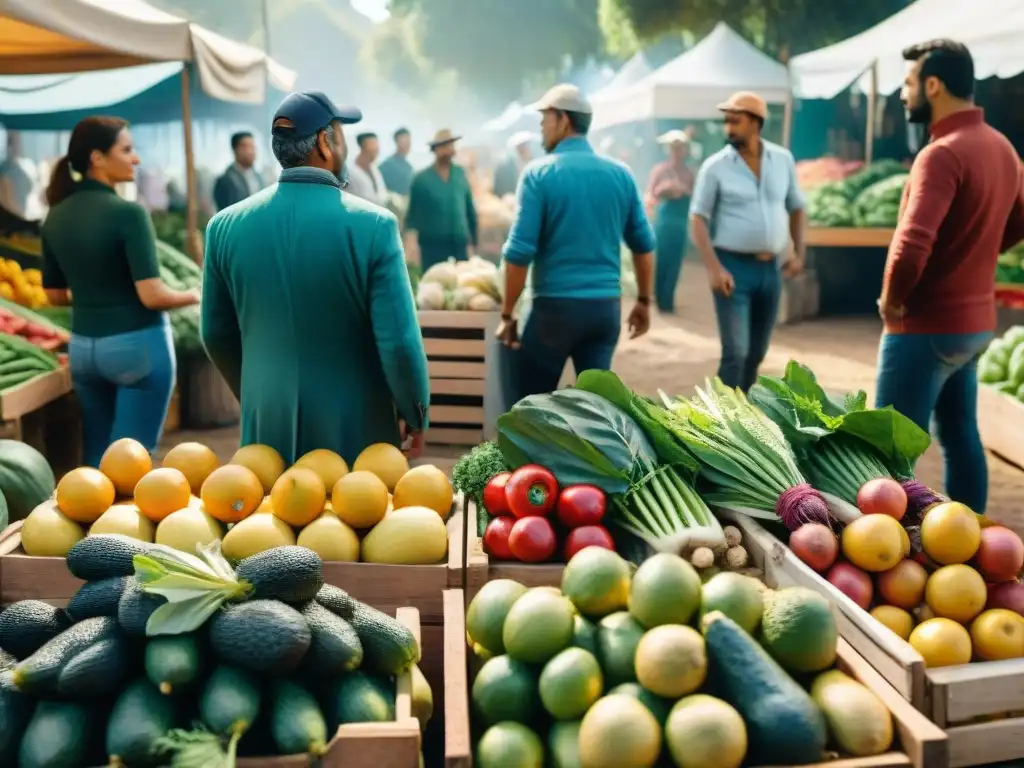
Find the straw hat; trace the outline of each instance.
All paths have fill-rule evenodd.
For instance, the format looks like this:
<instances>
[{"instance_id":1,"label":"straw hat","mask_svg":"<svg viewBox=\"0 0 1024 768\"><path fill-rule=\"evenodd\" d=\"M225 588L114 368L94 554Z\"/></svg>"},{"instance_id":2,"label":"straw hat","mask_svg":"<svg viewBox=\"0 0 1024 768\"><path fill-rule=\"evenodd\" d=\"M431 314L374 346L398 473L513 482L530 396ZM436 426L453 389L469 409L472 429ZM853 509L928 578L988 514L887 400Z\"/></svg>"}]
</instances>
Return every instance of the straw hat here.
<instances>
[{"instance_id":1,"label":"straw hat","mask_svg":"<svg viewBox=\"0 0 1024 768\"><path fill-rule=\"evenodd\" d=\"M724 112L741 112L750 114L763 120L767 119L768 115L768 110L767 105L764 99L755 93L743 91L735 93L726 101L718 105L718 110Z\"/></svg>"},{"instance_id":2,"label":"straw hat","mask_svg":"<svg viewBox=\"0 0 1024 768\"><path fill-rule=\"evenodd\" d=\"M674 129L663 134L656 139L659 144L667 145L690 144L690 137L684 130Z\"/></svg>"},{"instance_id":3,"label":"straw hat","mask_svg":"<svg viewBox=\"0 0 1024 768\"><path fill-rule=\"evenodd\" d=\"M450 129L441 129L436 132L433 138L429 141L428 145L431 150L441 146L453 143L461 139L463 137L455 135Z\"/></svg>"}]
</instances>

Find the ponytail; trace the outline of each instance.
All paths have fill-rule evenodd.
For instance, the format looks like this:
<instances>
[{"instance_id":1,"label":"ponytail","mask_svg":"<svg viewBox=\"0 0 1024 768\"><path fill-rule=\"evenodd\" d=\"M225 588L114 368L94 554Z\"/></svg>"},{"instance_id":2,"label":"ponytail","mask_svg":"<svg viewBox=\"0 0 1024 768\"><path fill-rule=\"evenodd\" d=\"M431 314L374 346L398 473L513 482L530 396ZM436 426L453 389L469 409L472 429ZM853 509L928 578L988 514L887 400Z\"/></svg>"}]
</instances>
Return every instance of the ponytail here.
<instances>
[{"instance_id":1,"label":"ponytail","mask_svg":"<svg viewBox=\"0 0 1024 768\"><path fill-rule=\"evenodd\" d=\"M98 151L106 155L116 143L119 135L128 124L120 118L95 116L85 118L76 125L71 135L67 153L54 166L46 193L46 199L50 207L55 206L73 194L84 177L90 170L92 152Z\"/></svg>"},{"instance_id":2,"label":"ponytail","mask_svg":"<svg viewBox=\"0 0 1024 768\"><path fill-rule=\"evenodd\" d=\"M51 173L51 177L46 192L46 198L48 205L52 208L67 198L75 191L77 184L72 175L79 175L74 172L68 155L63 155L55 165Z\"/></svg>"}]
</instances>

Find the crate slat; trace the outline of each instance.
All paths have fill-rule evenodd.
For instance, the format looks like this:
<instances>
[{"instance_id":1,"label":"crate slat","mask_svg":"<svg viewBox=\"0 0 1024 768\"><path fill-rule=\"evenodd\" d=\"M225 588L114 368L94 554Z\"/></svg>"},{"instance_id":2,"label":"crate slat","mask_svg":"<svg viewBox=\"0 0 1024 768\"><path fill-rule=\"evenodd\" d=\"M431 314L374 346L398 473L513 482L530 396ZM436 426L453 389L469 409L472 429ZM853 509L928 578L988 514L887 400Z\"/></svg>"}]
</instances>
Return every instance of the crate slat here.
<instances>
[{"instance_id":1,"label":"crate slat","mask_svg":"<svg viewBox=\"0 0 1024 768\"><path fill-rule=\"evenodd\" d=\"M482 405L478 406L433 405L430 409L430 420L435 423L454 424L463 424L482 427L485 419L484 409Z\"/></svg>"},{"instance_id":2,"label":"crate slat","mask_svg":"<svg viewBox=\"0 0 1024 768\"><path fill-rule=\"evenodd\" d=\"M428 374L432 382L437 379L463 379L485 381L487 374L487 365L483 362L444 361L428 359Z\"/></svg>"},{"instance_id":3,"label":"crate slat","mask_svg":"<svg viewBox=\"0 0 1024 768\"><path fill-rule=\"evenodd\" d=\"M485 384L483 379L432 378L430 382L431 395L467 396L484 398L485 394Z\"/></svg>"},{"instance_id":4,"label":"crate slat","mask_svg":"<svg viewBox=\"0 0 1024 768\"><path fill-rule=\"evenodd\" d=\"M421 328L468 329L485 329L494 323L495 318L499 317L499 313L466 311L439 310L433 311L424 310L418 312L418 320Z\"/></svg>"},{"instance_id":5,"label":"crate slat","mask_svg":"<svg viewBox=\"0 0 1024 768\"><path fill-rule=\"evenodd\" d=\"M432 338L423 339L424 348L428 358L435 357L485 358L486 344L485 340Z\"/></svg>"},{"instance_id":6,"label":"crate slat","mask_svg":"<svg viewBox=\"0 0 1024 768\"><path fill-rule=\"evenodd\" d=\"M1024 403L989 386L981 385L978 389L978 424L984 447L1018 467L1024 468L1024 442L1021 438L1024 433Z\"/></svg>"},{"instance_id":7,"label":"crate slat","mask_svg":"<svg viewBox=\"0 0 1024 768\"><path fill-rule=\"evenodd\" d=\"M472 446L484 441L484 428L437 428L429 427L426 434L426 442L433 445Z\"/></svg>"}]
</instances>

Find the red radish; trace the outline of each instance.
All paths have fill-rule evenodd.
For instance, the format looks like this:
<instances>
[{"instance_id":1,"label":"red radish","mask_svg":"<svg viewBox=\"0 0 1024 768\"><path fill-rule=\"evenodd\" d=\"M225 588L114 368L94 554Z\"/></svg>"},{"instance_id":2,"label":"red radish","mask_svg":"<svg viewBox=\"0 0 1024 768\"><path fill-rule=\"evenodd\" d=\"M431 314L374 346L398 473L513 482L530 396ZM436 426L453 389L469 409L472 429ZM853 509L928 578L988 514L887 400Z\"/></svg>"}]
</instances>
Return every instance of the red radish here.
<instances>
[{"instance_id":1,"label":"red radish","mask_svg":"<svg viewBox=\"0 0 1024 768\"><path fill-rule=\"evenodd\" d=\"M559 521L568 528L596 525L602 520L606 510L606 497L604 492L598 487L591 485L573 485L565 488L561 491L557 504L556 510Z\"/></svg>"},{"instance_id":2,"label":"red radish","mask_svg":"<svg viewBox=\"0 0 1024 768\"><path fill-rule=\"evenodd\" d=\"M863 609L867 610L871 603L873 595L873 585L870 577L863 571L848 563L838 563L829 570L826 576L828 581Z\"/></svg>"},{"instance_id":3,"label":"red radish","mask_svg":"<svg viewBox=\"0 0 1024 768\"><path fill-rule=\"evenodd\" d=\"M533 515L517 519L512 528L509 538L509 548L516 559L526 563L541 562L551 559L557 547L557 539L551 523L545 518Z\"/></svg>"},{"instance_id":4,"label":"red radish","mask_svg":"<svg viewBox=\"0 0 1024 768\"><path fill-rule=\"evenodd\" d=\"M586 525L571 530L566 539L564 547L564 558L567 563L579 551L590 546L600 547L614 551L615 547L613 539L605 527L600 525Z\"/></svg>"},{"instance_id":5,"label":"red radish","mask_svg":"<svg viewBox=\"0 0 1024 768\"><path fill-rule=\"evenodd\" d=\"M483 539L484 549L490 555L501 560L516 560L509 547L509 537L515 521L513 517L501 516L491 520L486 527Z\"/></svg>"},{"instance_id":6,"label":"red radish","mask_svg":"<svg viewBox=\"0 0 1024 768\"><path fill-rule=\"evenodd\" d=\"M816 571L823 572L829 569L834 563L838 555L839 547L837 538L829 527L819 523L806 523L798 528L790 535L789 546L796 556Z\"/></svg>"},{"instance_id":7,"label":"red radish","mask_svg":"<svg viewBox=\"0 0 1024 768\"><path fill-rule=\"evenodd\" d=\"M505 493L505 486L511 476L511 472L503 472L496 475L486 484L482 496L484 507L492 516L512 515L511 510L508 505Z\"/></svg>"},{"instance_id":8,"label":"red radish","mask_svg":"<svg viewBox=\"0 0 1024 768\"><path fill-rule=\"evenodd\" d=\"M978 570L988 582L1003 582L1016 579L1024 566L1024 543L1016 533L1003 526L991 526L982 529L980 543L976 556Z\"/></svg>"},{"instance_id":9,"label":"red radish","mask_svg":"<svg viewBox=\"0 0 1024 768\"><path fill-rule=\"evenodd\" d=\"M1024 617L1024 584L1015 581L1011 581L989 587L986 609L1001 608L1012 611Z\"/></svg>"},{"instance_id":10,"label":"red radish","mask_svg":"<svg viewBox=\"0 0 1024 768\"><path fill-rule=\"evenodd\" d=\"M886 514L898 520L902 519L907 510L908 500L906 492L899 482L890 478L875 478L864 484L857 493L856 504L863 514Z\"/></svg>"}]
</instances>

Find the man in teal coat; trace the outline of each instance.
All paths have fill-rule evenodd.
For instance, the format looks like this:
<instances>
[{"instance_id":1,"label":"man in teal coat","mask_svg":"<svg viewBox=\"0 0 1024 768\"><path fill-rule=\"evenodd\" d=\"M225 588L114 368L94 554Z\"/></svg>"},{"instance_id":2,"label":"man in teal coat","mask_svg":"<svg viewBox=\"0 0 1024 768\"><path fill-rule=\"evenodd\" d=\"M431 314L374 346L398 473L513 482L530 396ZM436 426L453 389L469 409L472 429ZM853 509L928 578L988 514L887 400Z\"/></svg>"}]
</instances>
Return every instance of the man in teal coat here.
<instances>
[{"instance_id":1,"label":"man in teal coat","mask_svg":"<svg viewBox=\"0 0 1024 768\"><path fill-rule=\"evenodd\" d=\"M241 444L261 443L275 447L289 464L310 450L324 448L338 452L350 465L365 446L380 441L405 446L411 456L420 453L429 399L427 365L396 218L390 213L342 191L346 147L341 126L361 120L359 109L337 107L320 91L289 94L272 121L273 151L283 169L277 184L214 216L207 228L200 329L207 353L241 402Z\"/></svg>"}]
</instances>

